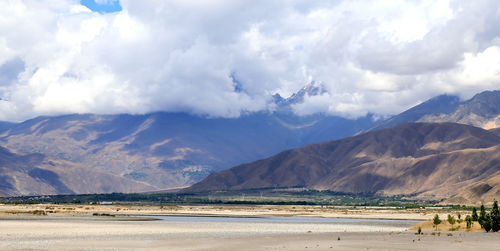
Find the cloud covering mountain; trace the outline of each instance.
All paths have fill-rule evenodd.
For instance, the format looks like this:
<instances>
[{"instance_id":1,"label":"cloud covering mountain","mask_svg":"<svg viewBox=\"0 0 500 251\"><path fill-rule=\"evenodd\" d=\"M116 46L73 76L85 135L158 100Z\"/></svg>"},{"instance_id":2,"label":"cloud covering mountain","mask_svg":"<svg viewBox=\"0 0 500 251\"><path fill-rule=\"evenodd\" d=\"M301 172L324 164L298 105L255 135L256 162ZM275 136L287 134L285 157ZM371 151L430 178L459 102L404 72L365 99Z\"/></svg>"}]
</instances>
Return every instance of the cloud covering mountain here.
<instances>
[{"instance_id":1,"label":"cloud covering mountain","mask_svg":"<svg viewBox=\"0 0 500 251\"><path fill-rule=\"evenodd\" d=\"M13 1L0 0L0 120L21 120L35 116L69 113L143 113L157 111L186 112L214 117L237 117L244 113L276 109L272 96L277 93L286 98L313 80L323 85L325 91L318 95L304 97L304 102L294 106L295 113L303 115L319 112L356 118L369 112L382 115L394 114L438 94L446 93L468 98L478 91L500 88L500 2L494 1L286 1L217 0L213 1L142 1L120 0L122 11L110 13L93 12L76 0L37 1L33 0ZM117 1L97 1L104 4Z\"/></svg>"}]
</instances>

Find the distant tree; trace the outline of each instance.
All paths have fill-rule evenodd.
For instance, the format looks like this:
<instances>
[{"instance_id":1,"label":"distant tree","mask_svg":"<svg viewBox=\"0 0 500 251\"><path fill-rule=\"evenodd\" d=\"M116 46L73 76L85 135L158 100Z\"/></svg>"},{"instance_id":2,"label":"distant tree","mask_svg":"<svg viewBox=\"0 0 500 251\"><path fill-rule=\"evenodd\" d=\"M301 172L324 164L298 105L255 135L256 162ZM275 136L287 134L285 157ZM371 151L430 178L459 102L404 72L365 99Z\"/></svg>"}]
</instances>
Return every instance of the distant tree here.
<instances>
[{"instance_id":1,"label":"distant tree","mask_svg":"<svg viewBox=\"0 0 500 251\"><path fill-rule=\"evenodd\" d=\"M466 228L469 229L471 228L473 223L472 218L470 215L467 215L465 218L466 224Z\"/></svg>"},{"instance_id":2,"label":"distant tree","mask_svg":"<svg viewBox=\"0 0 500 251\"><path fill-rule=\"evenodd\" d=\"M494 200L492 210L490 214L491 222L491 230L494 232L498 232L500 229L500 213L497 200Z\"/></svg>"},{"instance_id":3,"label":"distant tree","mask_svg":"<svg viewBox=\"0 0 500 251\"><path fill-rule=\"evenodd\" d=\"M459 213L457 213L457 216L458 220L461 220L461 214Z\"/></svg>"},{"instance_id":4,"label":"distant tree","mask_svg":"<svg viewBox=\"0 0 500 251\"><path fill-rule=\"evenodd\" d=\"M482 227L486 230L484 231L488 232L492 229L492 225L491 216L490 214L486 214L484 221L483 219L483 223Z\"/></svg>"},{"instance_id":5,"label":"distant tree","mask_svg":"<svg viewBox=\"0 0 500 251\"><path fill-rule=\"evenodd\" d=\"M481 205L480 210L480 214L478 218L478 222L481 226L484 230L485 229L484 226L485 225L487 216L486 211L484 205Z\"/></svg>"},{"instance_id":6,"label":"distant tree","mask_svg":"<svg viewBox=\"0 0 500 251\"><path fill-rule=\"evenodd\" d=\"M437 232L437 227L442 221L440 219L438 214L436 214L433 219L433 224Z\"/></svg>"},{"instance_id":7,"label":"distant tree","mask_svg":"<svg viewBox=\"0 0 500 251\"><path fill-rule=\"evenodd\" d=\"M478 217L477 210L474 206L472 212L472 214L471 219L472 217L472 221L478 221Z\"/></svg>"},{"instance_id":8,"label":"distant tree","mask_svg":"<svg viewBox=\"0 0 500 251\"><path fill-rule=\"evenodd\" d=\"M453 217L455 216L452 216L448 214L448 215L447 219L448 223L452 225L452 230L453 228L453 227L456 222L455 218Z\"/></svg>"}]
</instances>

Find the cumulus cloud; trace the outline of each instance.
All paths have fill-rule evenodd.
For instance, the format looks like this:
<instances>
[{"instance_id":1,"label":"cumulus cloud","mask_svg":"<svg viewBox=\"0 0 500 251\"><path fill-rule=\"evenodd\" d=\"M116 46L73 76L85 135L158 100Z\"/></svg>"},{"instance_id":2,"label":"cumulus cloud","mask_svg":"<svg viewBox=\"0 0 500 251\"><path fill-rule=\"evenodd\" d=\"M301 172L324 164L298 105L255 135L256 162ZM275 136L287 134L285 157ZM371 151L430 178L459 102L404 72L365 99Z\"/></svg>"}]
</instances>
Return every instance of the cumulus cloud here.
<instances>
[{"instance_id":1,"label":"cumulus cloud","mask_svg":"<svg viewBox=\"0 0 500 251\"><path fill-rule=\"evenodd\" d=\"M303 103L294 106L295 113L302 115L319 112L350 117L362 116L369 112L384 115L396 113L441 93L458 94L464 99L486 89L500 89L500 27L500 1L423 0L419 1L311 1L305 0L285 1L217 0L213 1L161 0L136 1L121 0L122 11L102 14L90 11L76 0L58 0L46 1L24 0L2 2L0 13L0 120L21 120L39 115L70 113L144 113L156 111L186 112L213 117L236 117L246 113L272 109L272 95L278 93L286 97L313 80L323 84L327 92L317 96L306 96ZM102 4L113 4L116 0L98 0Z\"/></svg>"}]
</instances>

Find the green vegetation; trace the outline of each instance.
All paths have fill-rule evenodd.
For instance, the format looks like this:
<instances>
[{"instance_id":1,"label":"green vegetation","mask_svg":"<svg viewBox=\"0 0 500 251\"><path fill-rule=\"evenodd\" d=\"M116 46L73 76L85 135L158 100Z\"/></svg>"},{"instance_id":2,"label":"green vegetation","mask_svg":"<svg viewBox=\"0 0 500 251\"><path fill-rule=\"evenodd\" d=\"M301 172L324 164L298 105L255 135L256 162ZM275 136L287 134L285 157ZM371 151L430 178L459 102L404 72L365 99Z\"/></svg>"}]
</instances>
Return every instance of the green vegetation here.
<instances>
[{"instance_id":1,"label":"green vegetation","mask_svg":"<svg viewBox=\"0 0 500 251\"><path fill-rule=\"evenodd\" d=\"M454 225L456 222L455 218L449 214L448 213L447 219L448 223L452 225L451 229L453 232L454 226Z\"/></svg>"},{"instance_id":2,"label":"green vegetation","mask_svg":"<svg viewBox=\"0 0 500 251\"><path fill-rule=\"evenodd\" d=\"M486 230L488 233L491 228L489 220L489 217L486 212L484 205L481 205L480 210L480 214L478 219L478 223L480 224L482 228Z\"/></svg>"},{"instance_id":3,"label":"green vegetation","mask_svg":"<svg viewBox=\"0 0 500 251\"><path fill-rule=\"evenodd\" d=\"M99 194L69 195L31 196L12 197L0 199L4 203L18 204L31 203L54 203L59 204L63 203L80 204L95 204L104 202L132 204L151 204L155 205L172 204L237 204L260 205L312 205L335 206L354 206L358 207L379 206L393 207L399 209L417 209L434 206L438 201L411 200L401 196L395 196L385 197L372 194L354 194L325 191L312 190L292 187L293 188L278 188L256 189L233 191L204 192L196 193L185 193L181 192L173 193L137 193L127 194L121 193Z\"/></svg>"},{"instance_id":4,"label":"green vegetation","mask_svg":"<svg viewBox=\"0 0 500 251\"><path fill-rule=\"evenodd\" d=\"M419 226L416 234L419 235L423 234L422 231L421 227Z\"/></svg>"},{"instance_id":5,"label":"green vegetation","mask_svg":"<svg viewBox=\"0 0 500 251\"><path fill-rule=\"evenodd\" d=\"M495 199L493 205L490 215L491 221L491 230L494 232L498 232L500 229L500 213L498 205L498 203Z\"/></svg>"},{"instance_id":6,"label":"green vegetation","mask_svg":"<svg viewBox=\"0 0 500 251\"><path fill-rule=\"evenodd\" d=\"M500 213L498 205L498 201L494 200L492 209L490 213L488 214L485 209L484 205L481 205L480 212L480 214L478 218L478 222L485 231L488 232L490 231L497 232L500 230Z\"/></svg>"},{"instance_id":7,"label":"green vegetation","mask_svg":"<svg viewBox=\"0 0 500 251\"><path fill-rule=\"evenodd\" d=\"M465 219L466 223L466 228L469 229L472 227L473 221L471 216L469 215L467 215Z\"/></svg>"},{"instance_id":8,"label":"green vegetation","mask_svg":"<svg viewBox=\"0 0 500 251\"><path fill-rule=\"evenodd\" d=\"M435 214L434 218L433 219L433 224L437 232L437 227L442 221L440 219L438 214Z\"/></svg>"},{"instance_id":9,"label":"green vegetation","mask_svg":"<svg viewBox=\"0 0 500 251\"><path fill-rule=\"evenodd\" d=\"M477 213L477 209L474 207L472 211L472 213L471 220L474 221L478 221L478 217L479 218Z\"/></svg>"}]
</instances>

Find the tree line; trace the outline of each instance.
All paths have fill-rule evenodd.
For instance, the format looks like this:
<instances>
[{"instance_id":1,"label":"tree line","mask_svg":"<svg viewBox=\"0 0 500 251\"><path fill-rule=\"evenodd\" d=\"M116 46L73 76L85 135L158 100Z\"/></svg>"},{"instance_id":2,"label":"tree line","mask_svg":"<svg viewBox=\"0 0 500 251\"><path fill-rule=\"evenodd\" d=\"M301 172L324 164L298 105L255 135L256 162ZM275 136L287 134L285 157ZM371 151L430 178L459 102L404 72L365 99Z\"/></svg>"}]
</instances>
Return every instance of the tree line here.
<instances>
[{"instance_id":1,"label":"tree line","mask_svg":"<svg viewBox=\"0 0 500 251\"><path fill-rule=\"evenodd\" d=\"M498 203L495 199L493 205L491 212L489 213L486 212L484 205L481 205L480 209L480 213L478 217L477 215L477 211L476 213L476 217L478 222L481 226L486 232L492 231L493 232L498 232L500 229L500 213L498 205ZM474 208L473 211L473 215L476 210L475 208ZM474 218L474 214L472 217Z\"/></svg>"},{"instance_id":2,"label":"tree line","mask_svg":"<svg viewBox=\"0 0 500 251\"><path fill-rule=\"evenodd\" d=\"M478 216L477 210L474 206L472 210L472 214L465 217L466 225L468 229L472 226L473 222L478 222L482 228L487 232L498 232L500 229L500 213L498 203L496 200L494 200L492 209L488 214L484 206L485 205L481 205L479 214ZM437 213L433 219L433 224L437 231L437 226L442 222ZM453 216L448 215L447 221L453 226L455 222L455 220Z\"/></svg>"}]
</instances>

